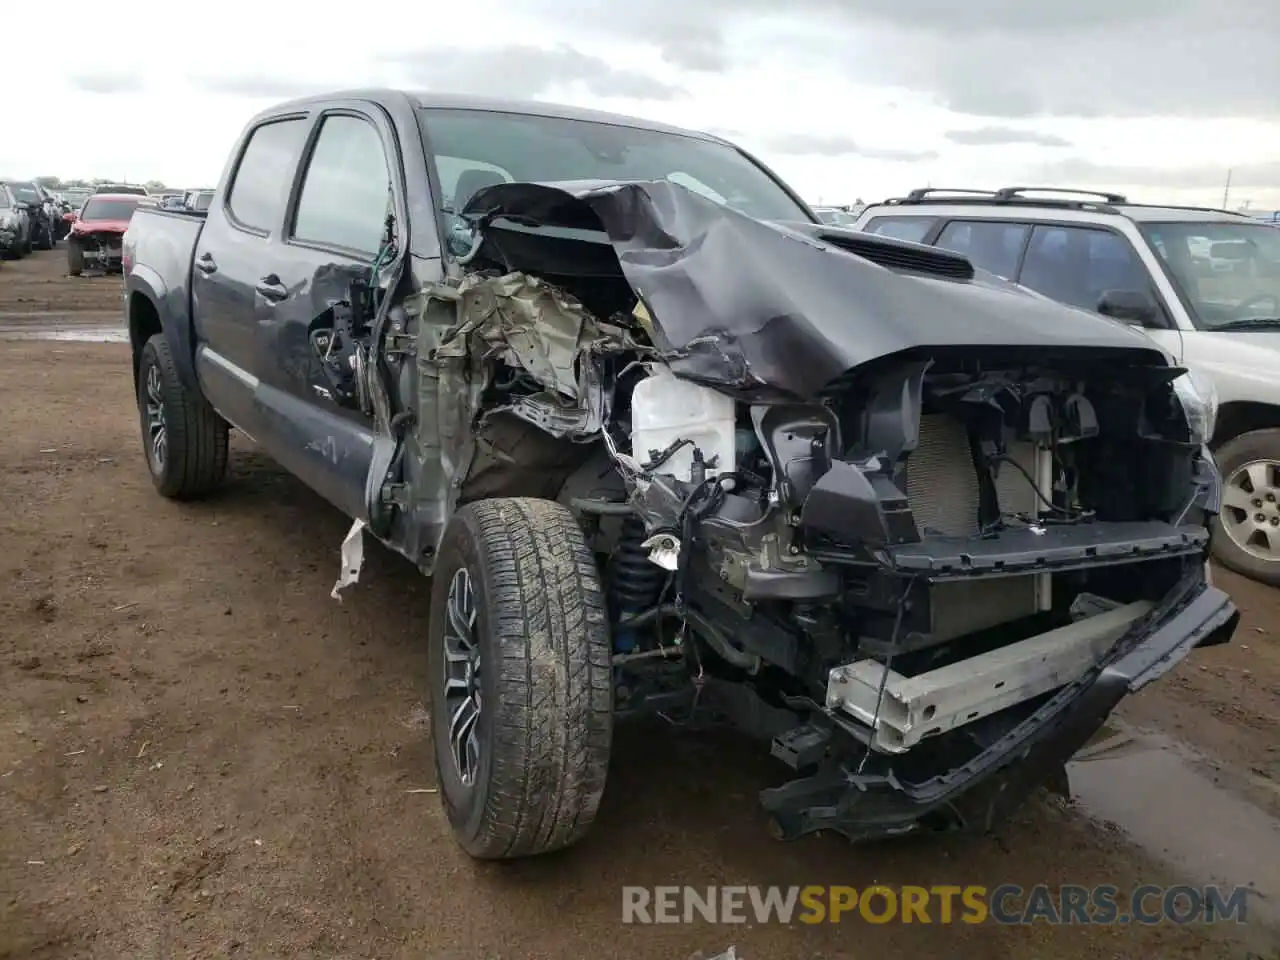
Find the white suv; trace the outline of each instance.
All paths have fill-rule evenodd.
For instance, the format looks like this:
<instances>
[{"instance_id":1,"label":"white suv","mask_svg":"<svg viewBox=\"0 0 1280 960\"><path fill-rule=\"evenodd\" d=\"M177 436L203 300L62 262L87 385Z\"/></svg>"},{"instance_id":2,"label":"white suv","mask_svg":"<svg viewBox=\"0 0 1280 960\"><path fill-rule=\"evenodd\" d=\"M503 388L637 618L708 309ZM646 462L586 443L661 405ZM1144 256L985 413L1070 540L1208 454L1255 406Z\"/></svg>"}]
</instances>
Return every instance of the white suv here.
<instances>
[{"instance_id":1,"label":"white suv","mask_svg":"<svg viewBox=\"0 0 1280 960\"><path fill-rule=\"evenodd\" d=\"M1280 229L1226 210L1133 204L1120 195L1087 191L1014 187L995 191L927 189L865 208L857 220L856 229L961 252L976 266L1054 299L1141 327L1187 368L1217 416L1208 428L1224 481L1222 510L1214 538L1214 555L1226 566L1259 581L1280 586Z\"/></svg>"}]
</instances>

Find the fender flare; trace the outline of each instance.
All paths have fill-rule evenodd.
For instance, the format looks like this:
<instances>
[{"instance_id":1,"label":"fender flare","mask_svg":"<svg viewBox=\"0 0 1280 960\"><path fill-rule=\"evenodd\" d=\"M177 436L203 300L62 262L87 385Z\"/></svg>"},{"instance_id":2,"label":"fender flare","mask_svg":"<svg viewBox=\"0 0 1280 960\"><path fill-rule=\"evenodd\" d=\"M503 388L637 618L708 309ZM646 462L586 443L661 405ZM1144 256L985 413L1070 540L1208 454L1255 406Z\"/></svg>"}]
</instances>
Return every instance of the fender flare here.
<instances>
[{"instance_id":1,"label":"fender flare","mask_svg":"<svg viewBox=\"0 0 1280 960\"><path fill-rule=\"evenodd\" d=\"M142 348L133 310L134 297L141 297L148 301L156 313L172 354L179 377L186 389L197 395L202 394L195 371L193 325L185 290L174 291L168 288L163 279L154 269L138 263L130 273L127 284L126 316L135 364Z\"/></svg>"}]
</instances>

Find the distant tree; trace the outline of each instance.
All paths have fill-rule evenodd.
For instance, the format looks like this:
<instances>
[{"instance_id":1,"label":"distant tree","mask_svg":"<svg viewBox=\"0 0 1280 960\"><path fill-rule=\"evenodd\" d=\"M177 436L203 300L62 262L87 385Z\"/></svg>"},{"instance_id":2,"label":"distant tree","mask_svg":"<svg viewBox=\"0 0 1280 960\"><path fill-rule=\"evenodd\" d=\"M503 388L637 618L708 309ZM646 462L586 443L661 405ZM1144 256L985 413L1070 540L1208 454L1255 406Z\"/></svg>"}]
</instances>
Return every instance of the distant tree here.
<instances>
[{"instance_id":1,"label":"distant tree","mask_svg":"<svg viewBox=\"0 0 1280 960\"><path fill-rule=\"evenodd\" d=\"M149 180L143 185L151 192L157 192L166 190L166 185L162 182L157 180Z\"/></svg>"}]
</instances>

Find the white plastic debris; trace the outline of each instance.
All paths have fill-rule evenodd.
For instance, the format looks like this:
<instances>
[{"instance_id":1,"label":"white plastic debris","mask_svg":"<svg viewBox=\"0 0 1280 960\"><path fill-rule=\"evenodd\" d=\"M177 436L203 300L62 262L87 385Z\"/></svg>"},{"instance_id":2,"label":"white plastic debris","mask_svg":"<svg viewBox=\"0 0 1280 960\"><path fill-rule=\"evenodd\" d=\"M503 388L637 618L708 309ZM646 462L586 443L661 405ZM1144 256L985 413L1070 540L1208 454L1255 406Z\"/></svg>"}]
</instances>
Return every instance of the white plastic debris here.
<instances>
[{"instance_id":1,"label":"white plastic debris","mask_svg":"<svg viewBox=\"0 0 1280 960\"><path fill-rule=\"evenodd\" d=\"M341 602L340 591L345 587L357 582L364 560L363 541L363 531L366 525L363 520L355 519L341 545L341 566L340 575L331 592L331 597Z\"/></svg>"},{"instance_id":2,"label":"white plastic debris","mask_svg":"<svg viewBox=\"0 0 1280 960\"><path fill-rule=\"evenodd\" d=\"M663 569L674 572L678 567L681 545L679 539L669 534L660 533L645 540L641 546L649 551L648 560Z\"/></svg>"}]
</instances>

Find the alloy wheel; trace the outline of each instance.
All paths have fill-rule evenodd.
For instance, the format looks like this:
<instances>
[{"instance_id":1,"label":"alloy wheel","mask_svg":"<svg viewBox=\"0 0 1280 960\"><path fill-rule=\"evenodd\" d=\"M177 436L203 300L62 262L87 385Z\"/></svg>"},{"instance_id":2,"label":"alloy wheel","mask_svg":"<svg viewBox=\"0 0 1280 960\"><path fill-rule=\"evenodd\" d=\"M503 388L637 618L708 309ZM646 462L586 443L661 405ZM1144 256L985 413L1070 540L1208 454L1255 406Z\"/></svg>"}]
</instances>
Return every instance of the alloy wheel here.
<instances>
[{"instance_id":1,"label":"alloy wheel","mask_svg":"<svg viewBox=\"0 0 1280 960\"><path fill-rule=\"evenodd\" d=\"M145 386L146 394L145 406L147 422L149 456L154 473L158 476L163 472L167 458L167 427L160 370L157 365L153 364L148 367Z\"/></svg>"},{"instance_id":2,"label":"alloy wheel","mask_svg":"<svg viewBox=\"0 0 1280 960\"><path fill-rule=\"evenodd\" d=\"M481 656L477 633L477 608L472 580L467 570L463 567L455 573L450 585L446 604L444 638L444 694L449 723L448 735L451 753L460 779L468 787L474 786L480 768L481 748L478 723L482 708L481 675Z\"/></svg>"},{"instance_id":3,"label":"alloy wheel","mask_svg":"<svg viewBox=\"0 0 1280 960\"><path fill-rule=\"evenodd\" d=\"M1241 466L1230 475L1223 486L1221 519L1223 527L1235 545L1254 558L1269 562L1280 562L1280 463L1268 460L1257 460Z\"/></svg>"}]
</instances>

